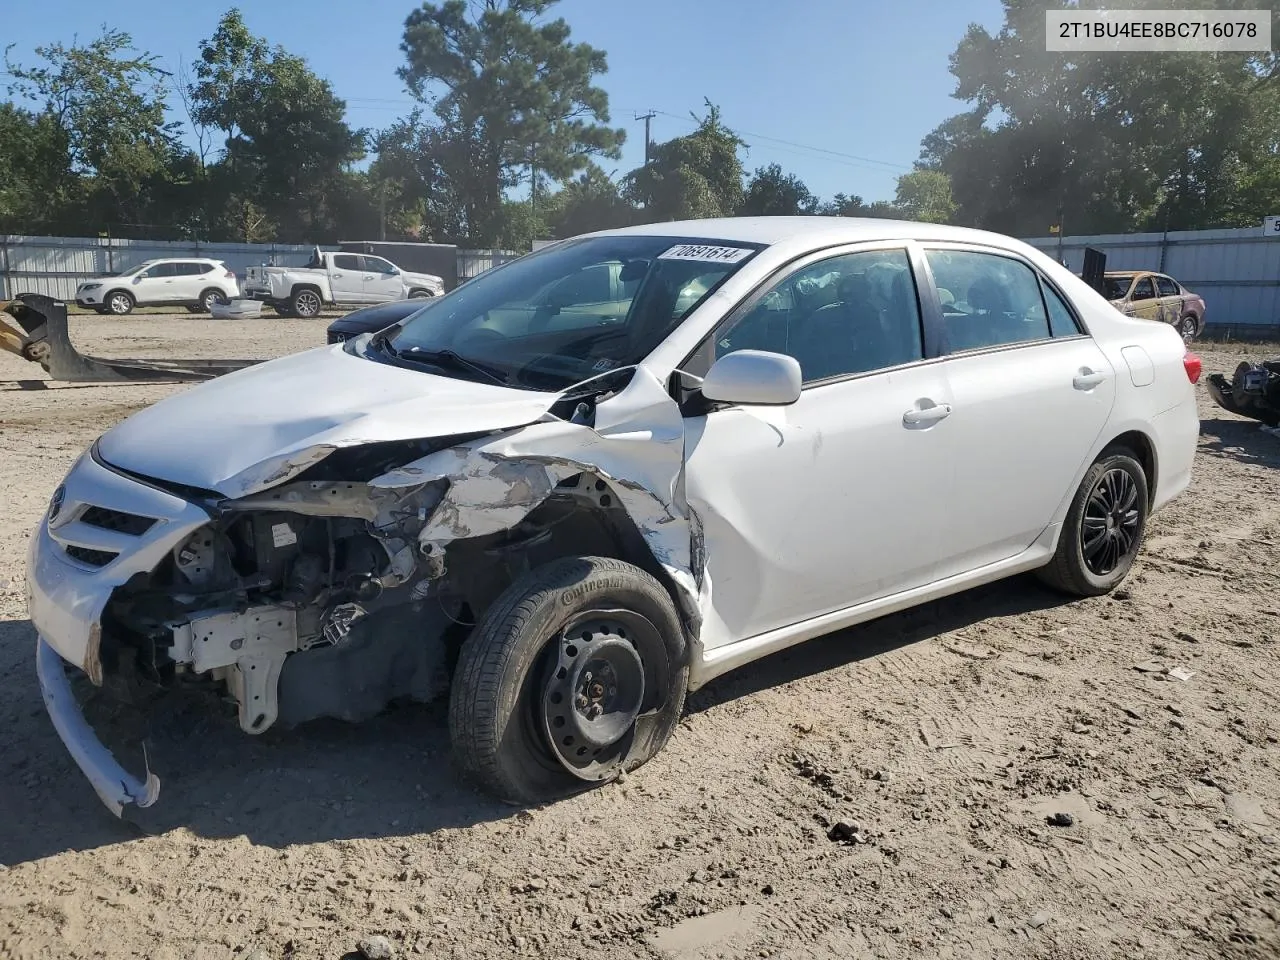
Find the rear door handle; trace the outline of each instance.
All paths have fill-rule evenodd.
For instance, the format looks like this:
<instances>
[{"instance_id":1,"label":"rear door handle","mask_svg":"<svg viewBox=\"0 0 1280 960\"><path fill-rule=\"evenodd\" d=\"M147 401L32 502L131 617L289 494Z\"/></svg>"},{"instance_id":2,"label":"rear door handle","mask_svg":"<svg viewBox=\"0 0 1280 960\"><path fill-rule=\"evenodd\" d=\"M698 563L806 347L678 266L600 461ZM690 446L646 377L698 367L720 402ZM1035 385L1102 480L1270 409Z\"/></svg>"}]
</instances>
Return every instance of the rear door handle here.
<instances>
[{"instance_id":1,"label":"rear door handle","mask_svg":"<svg viewBox=\"0 0 1280 960\"><path fill-rule=\"evenodd\" d=\"M1073 380L1073 385L1076 390L1089 390L1101 383L1108 377L1105 373L1085 370L1077 374Z\"/></svg>"},{"instance_id":2,"label":"rear door handle","mask_svg":"<svg viewBox=\"0 0 1280 960\"><path fill-rule=\"evenodd\" d=\"M910 409L903 414L903 423L909 425L916 425L936 422L946 418L952 411L952 405L943 403L920 409L916 408Z\"/></svg>"}]
</instances>

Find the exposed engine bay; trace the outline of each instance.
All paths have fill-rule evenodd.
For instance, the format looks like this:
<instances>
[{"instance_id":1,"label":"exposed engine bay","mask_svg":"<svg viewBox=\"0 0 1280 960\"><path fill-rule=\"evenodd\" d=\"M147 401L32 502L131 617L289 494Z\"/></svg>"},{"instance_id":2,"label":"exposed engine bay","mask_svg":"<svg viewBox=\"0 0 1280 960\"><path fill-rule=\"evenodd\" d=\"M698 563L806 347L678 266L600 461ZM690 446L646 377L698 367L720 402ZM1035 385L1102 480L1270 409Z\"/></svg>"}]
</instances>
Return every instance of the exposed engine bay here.
<instances>
[{"instance_id":1,"label":"exposed engine bay","mask_svg":"<svg viewBox=\"0 0 1280 960\"><path fill-rule=\"evenodd\" d=\"M469 529L458 504L445 502L453 479L414 480L412 464L489 438L472 435L363 445L338 450L280 485L235 500L188 488L179 492L208 512L211 522L185 537L150 574L137 574L115 590L103 613L99 655L103 676L112 677L126 657L134 660L127 674L164 687L187 684L224 686L239 704L239 726L251 734L327 716L356 722L374 716L395 699L431 700L447 691L452 663L470 630L501 591L533 567L570 552L630 556L660 576L663 572L626 510L617 490L601 476L564 467L533 470L506 463L493 468L509 474L497 496L511 508L504 514L498 504L473 504L496 518L489 529ZM595 397L571 399L576 417L589 417Z\"/></svg>"}]
</instances>

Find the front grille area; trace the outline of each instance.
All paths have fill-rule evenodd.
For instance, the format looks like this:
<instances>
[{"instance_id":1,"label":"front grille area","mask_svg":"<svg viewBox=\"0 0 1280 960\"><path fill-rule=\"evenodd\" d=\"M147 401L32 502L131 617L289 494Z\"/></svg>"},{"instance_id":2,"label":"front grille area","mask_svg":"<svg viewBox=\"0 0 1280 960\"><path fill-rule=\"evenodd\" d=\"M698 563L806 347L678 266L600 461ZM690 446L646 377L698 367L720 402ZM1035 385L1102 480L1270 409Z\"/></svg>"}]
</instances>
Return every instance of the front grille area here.
<instances>
[{"instance_id":1,"label":"front grille area","mask_svg":"<svg viewBox=\"0 0 1280 960\"><path fill-rule=\"evenodd\" d=\"M137 537L147 532L157 521L153 518L91 505L79 518L81 522L101 529L118 532Z\"/></svg>"},{"instance_id":2,"label":"front grille area","mask_svg":"<svg viewBox=\"0 0 1280 960\"><path fill-rule=\"evenodd\" d=\"M87 565L95 567L103 567L115 559L118 554L114 552L90 549L74 545L67 545L64 550L69 557Z\"/></svg>"}]
</instances>

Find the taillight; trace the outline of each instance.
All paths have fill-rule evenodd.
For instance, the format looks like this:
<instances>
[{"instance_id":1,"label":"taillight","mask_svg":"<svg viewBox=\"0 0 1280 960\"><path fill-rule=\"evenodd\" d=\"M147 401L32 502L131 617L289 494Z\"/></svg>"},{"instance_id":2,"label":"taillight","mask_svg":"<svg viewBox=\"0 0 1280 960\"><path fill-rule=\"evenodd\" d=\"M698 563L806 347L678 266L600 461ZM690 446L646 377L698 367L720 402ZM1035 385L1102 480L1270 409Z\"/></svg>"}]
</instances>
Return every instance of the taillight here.
<instances>
[{"instance_id":1,"label":"taillight","mask_svg":"<svg viewBox=\"0 0 1280 960\"><path fill-rule=\"evenodd\" d=\"M235 273L229 270L226 270L224 276L228 279L235 279Z\"/></svg>"},{"instance_id":2,"label":"taillight","mask_svg":"<svg viewBox=\"0 0 1280 960\"><path fill-rule=\"evenodd\" d=\"M1184 355L1183 362L1187 377L1191 384L1197 384L1202 372L1202 362L1200 357L1194 353L1187 351Z\"/></svg>"}]
</instances>

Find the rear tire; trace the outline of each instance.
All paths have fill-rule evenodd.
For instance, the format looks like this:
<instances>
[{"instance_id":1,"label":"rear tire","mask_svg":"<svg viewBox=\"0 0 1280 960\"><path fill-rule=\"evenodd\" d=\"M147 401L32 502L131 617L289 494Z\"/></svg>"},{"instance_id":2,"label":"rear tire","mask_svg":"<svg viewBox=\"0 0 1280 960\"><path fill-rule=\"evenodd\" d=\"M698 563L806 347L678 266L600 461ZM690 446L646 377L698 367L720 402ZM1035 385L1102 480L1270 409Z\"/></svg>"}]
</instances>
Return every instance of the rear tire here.
<instances>
[{"instance_id":1,"label":"rear tire","mask_svg":"<svg viewBox=\"0 0 1280 960\"><path fill-rule=\"evenodd\" d=\"M1189 314L1180 321L1178 329L1184 340L1187 342L1194 340L1198 333L1198 318L1191 314Z\"/></svg>"},{"instance_id":2,"label":"rear tire","mask_svg":"<svg viewBox=\"0 0 1280 960\"><path fill-rule=\"evenodd\" d=\"M294 316L305 319L311 319L319 316L322 308L322 302L320 296L314 289L305 288L294 292L290 302L291 309Z\"/></svg>"},{"instance_id":3,"label":"rear tire","mask_svg":"<svg viewBox=\"0 0 1280 960\"><path fill-rule=\"evenodd\" d=\"M541 566L514 583L499 597L462 647L451 688L449 725L456 760L464 772L497 798L512 804L541 803L574 794L644 764L664 746L681 718L688 682L687 643L672 597L654 577L634 566L611 558L569 557Z\"/></svg>"},{"instance_id":4,"label":"rear tire","mask_svg":"<svg viewBox=\"0 0 1280 960\"><path fill-rule=\"evenodd\" d=\"M107 309L112 315L119 316L127 315L134 309L135 301L132 295L125 291L116 290L109 293L104 300Z\"/></svg>"},{"instance_id":5,"label":"rear tire","mask_svg":"<svg viewBox=\"0 0 1280 960\"><path fill-rule=\"evenodd\" d=\"M214 288L210 288L201 293L199 299L199 306L195 312L201 312L212 313L212 309L215 304L229 302L221 290Z\"/></svg>"},{"instance_id":6,"label":"rear tire","mask_svg":"<svg viewBox=\"0 0 1280 960\"><path fill-rule=\"evenodd\" d=\"M433 295L430 291L423 289L415 289L409 292L409 299L428 298L432 297Z\"/></svg>"},{"instance_id":7,"label":"rear tire","mask_svg":"<svg viewBox=\"0 0 1280 960\"><path fill-rule=\"evenodd\" d=\"M1067 513L1053 559L1036 573L1043 582L1065 593L1084 597L1105 595L1115 589L1127 575L1141 546L1149 509L1149 487L1142 466L1127 448L1110 448L1103 453L1084 476Z\"/></svg>"}]
</instances>

